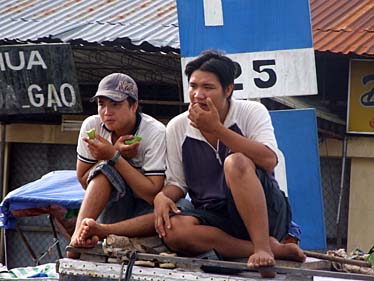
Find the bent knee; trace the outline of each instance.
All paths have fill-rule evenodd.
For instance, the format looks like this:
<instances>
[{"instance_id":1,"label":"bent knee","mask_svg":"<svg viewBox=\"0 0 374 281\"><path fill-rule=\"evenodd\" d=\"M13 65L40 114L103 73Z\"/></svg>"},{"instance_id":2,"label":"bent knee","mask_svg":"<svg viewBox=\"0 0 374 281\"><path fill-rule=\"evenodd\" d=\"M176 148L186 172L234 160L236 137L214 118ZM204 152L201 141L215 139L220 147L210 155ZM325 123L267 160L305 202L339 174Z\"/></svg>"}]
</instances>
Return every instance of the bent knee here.
<instances>
[{"instance_id":1,"label":"bent knee","mask_svg":"<svg viewBox=\"0 0 374 281\"><path fill-rule=\"evenodd\" d=\"M224 162L224 170L226 178L235 177L239 177L250 172L251 172L255 173L256 167L253 161L242 153L233 153L226 158Z\"/></svg>"},{"instance_id":2,"label":"bent knee","mask_svg":"<svg viewBox=\"0 0 374 281\"><path fill-rule=\"evenodd\" d=\"M172 227L170 229L166 229L166 235L163 239L164 243L173 251L185 251L185 248L188 243L189 236L190 230L194 225L198 223L198 221L195 217L189 216L176 215L170 218Z\"/></svg>"}]
</instances>

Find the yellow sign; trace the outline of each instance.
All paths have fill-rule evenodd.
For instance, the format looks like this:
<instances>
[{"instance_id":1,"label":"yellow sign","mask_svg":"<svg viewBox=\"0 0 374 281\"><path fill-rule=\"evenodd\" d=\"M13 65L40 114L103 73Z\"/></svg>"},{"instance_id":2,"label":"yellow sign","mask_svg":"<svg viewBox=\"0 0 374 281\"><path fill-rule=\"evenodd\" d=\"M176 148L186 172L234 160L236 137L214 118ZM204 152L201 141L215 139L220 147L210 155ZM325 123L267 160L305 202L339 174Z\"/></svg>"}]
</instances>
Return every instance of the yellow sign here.
<instances>
[{"instance_id":1,"label":"yellow sign","mask_svg":"<svg viewBox=\"0 0 374 281\"><path fill-rule=\"evenodd\" d=\"M347 132L352 133L374 134L374 60L351 60L350 67L350 83L348 100L347 127Z\"/></svg>"}]
</instances>

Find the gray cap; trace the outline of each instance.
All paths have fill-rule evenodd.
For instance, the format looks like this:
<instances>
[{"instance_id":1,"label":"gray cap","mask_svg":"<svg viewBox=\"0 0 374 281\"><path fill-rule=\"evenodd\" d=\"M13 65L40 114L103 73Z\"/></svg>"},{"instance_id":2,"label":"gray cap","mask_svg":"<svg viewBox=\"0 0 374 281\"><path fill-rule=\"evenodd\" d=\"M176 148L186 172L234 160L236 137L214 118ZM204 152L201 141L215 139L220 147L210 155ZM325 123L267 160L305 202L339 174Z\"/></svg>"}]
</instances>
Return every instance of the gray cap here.
<instances>
[{"instance_id":1,"label":"gray cap","mask_svg":"<svg viewBox=\"0 0 374 281\"><path fill-rule=\"evenodd\" d=\"M98 89L94 97L91 98L91 100L95 100L98 97L106 97L114 101L119 102L126 100L129 96L135 100L138 100L138 89L136 83L130 76L120 73L112 73L101 80L98 86Z\"/></svg>"}]
</instances>

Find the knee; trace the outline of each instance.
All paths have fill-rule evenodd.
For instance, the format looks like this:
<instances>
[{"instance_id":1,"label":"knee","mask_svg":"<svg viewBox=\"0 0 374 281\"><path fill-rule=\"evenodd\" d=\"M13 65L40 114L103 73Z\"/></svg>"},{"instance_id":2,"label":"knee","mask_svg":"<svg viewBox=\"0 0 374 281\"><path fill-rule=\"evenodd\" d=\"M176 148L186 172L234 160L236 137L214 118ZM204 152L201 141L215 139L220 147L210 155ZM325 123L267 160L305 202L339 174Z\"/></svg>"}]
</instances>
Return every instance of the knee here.
<instances>
[{"instance_id":1,"label":"knee","mask_svg":"<svg viewBox=\"0 0 374 281\"><path fill-rule=\"evenodd\" d=\"M243 175L248 175L252 173L255 175L256 166L252 160L241 153L233 153L226 158L224 164L224 171L226 179L237 179L243 177Z\"/></svg>"},{"instance_id":2,"label":"knee","mask_svg":"<svg viewBox=\"0 0 374 281\"><path fill-rule=\"evenodd\" d=\"M111 190L112 188L112 186L105 175L101 173L98 174L90 180L87 186L87 189L98 189L102 191L103 190Z\"/></svg>"},{"instance_id":3,"label":"knee","mask_svg":"<svg viewBox=\"0 0 374 281\"><path fill-rule=\"evenodd\" d=\"M171 222L172 228L166 230L166 235L163 239L164 243L168 246L167 247L176 252L185 252L186 245L188 245L188 233L186 236L186 232L187 234L190 227L190 223L188 221L187 217L181 216L174 216L170 218Z\"/></svg>"}]
</instances>

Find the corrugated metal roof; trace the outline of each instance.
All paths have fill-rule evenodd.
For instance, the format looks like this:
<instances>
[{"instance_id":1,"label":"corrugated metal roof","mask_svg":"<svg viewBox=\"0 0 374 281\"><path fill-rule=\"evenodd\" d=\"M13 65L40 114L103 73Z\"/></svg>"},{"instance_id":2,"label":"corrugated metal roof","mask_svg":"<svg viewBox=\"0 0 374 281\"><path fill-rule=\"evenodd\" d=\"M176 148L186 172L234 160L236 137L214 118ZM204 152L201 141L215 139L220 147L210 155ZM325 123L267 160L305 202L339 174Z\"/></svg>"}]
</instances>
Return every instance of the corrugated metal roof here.
<instances>
[{"instance_id":1,"label":"corrugated metal roof","mask_svg":"<svg viewBox=\"0 0 374 281\"><path fill-rule=\"evenodd\" d=\"M314 48L319 51L328 51L345 54L354 53L361 55L374 55L374 0L310 0L312 21Z\"/></svg>"},{"instance_id":2,"label":"corrugated metal roof","mask_svg":"<svg viewBox=\"0 0 374 281\"><path fill-rule=\"evenodd\" d=\"M146 42L158 48L168 47L179 49L179 39L176 0L0 0L0 40L34 41L59 40L63 42L96 42L100 43L111 42L121 39L131 40L131 43L138 46ZM374 0L310 0L311 8L313 31L314 48L319 51L329 51L337 53L355 53L361 55L374 55Z\"/></svg>"},{"instance_id":3,"label":"corrugated metal roof","mask_svg":"<svg viewBox=\"0 0 374 281\"><path fill-rule=\"evenodd\" d=\"M5 40L38 41L45 38L54 39L59 39L64 42L75 40L83 40L89 42L97 42L114 41L119 38L130 38L132 44L139 45L146 41L156 47L166 47L179 48L178 24L175 0L41 0L1 0L0 5L0 39Z\"/></svg>"}]
</instances>

